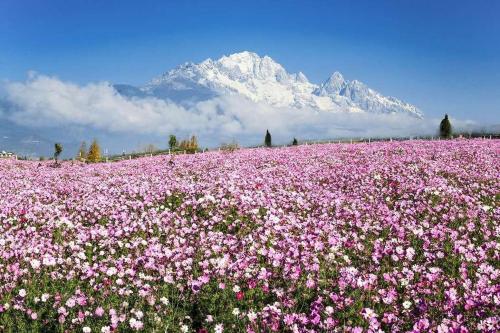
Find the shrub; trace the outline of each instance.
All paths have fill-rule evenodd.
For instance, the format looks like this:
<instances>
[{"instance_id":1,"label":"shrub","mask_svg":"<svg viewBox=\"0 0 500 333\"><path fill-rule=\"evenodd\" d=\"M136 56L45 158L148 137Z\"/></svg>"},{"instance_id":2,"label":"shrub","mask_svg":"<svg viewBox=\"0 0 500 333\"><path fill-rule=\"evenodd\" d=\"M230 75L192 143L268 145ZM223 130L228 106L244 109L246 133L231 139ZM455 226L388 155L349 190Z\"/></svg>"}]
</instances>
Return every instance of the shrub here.
<instances>
[{"instance_id":1,"label":"shrub","mask_svg":"<svg viewBox=\"0 0 500 333\"><path fill-rule=\"evenodd\" d=\"M61 144L59 143L55 143L54 148L54 157L56 165L58 162L58 158L62 152L63 150L63 148Z\"/></svg>"},{"instance_id":2,"label":"shrub","mask_svg":"<svg viewBox=\"0 0 500 333\"><path fill-rule=\"evenodd\" d=\"M225 143L221 144L220 149L221 151L226 152L233 152L239 149L240 148L237 142L234 142L230 143Z\"/></svg>"}]
</instances>

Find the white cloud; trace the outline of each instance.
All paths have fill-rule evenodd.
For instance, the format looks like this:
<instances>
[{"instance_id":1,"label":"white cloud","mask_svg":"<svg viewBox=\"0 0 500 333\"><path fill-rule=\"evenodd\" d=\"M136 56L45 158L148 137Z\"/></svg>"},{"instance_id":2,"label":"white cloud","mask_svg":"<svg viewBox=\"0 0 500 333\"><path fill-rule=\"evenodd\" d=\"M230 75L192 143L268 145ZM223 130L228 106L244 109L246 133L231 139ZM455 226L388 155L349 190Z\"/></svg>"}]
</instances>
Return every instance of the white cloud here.
<instances>
[{"instance_id":1,"label":"white cloud","mask_svg":"<svg viewBox=\"0 0 500 333\"><path fill-rule=\"evenodd\" d=\"M130 98L122 96L107 82L93 83L82 86L62 81L56 78L32 73L25 82L4 82L0 99L0 117L3 109L3 116L22 126L38 127L86 126L112 133L165 136L171 133L194 133L208 143L216 144L234 137L242 143L258 143L266 129L270 130L277 141L288 142L293 136L304 139L311 138L401 136L435 134L439 119L421 120L402 115L379 115L360 113L333 112L285 108L275 108L265 104L254 103L244 98L236 96L217 97L188 107L153 97L141 98ZM455 121L460 126L471 123Z\"/></svg>"}]
</instances>

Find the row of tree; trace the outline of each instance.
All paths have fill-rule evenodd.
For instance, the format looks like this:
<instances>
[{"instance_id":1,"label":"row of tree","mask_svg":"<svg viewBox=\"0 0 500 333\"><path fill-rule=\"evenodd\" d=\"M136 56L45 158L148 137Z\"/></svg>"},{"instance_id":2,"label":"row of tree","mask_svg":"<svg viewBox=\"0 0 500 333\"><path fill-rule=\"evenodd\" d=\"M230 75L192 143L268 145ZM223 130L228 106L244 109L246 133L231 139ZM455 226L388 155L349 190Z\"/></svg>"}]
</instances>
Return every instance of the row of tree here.
<instances>
[{"instance_id":1,"label":"row of tree","mask_svg":"<svg viewBox=\"0 0 500 333\"><path fill-rule=\"evenodd\" d=\"M81 161L94 162L98 162L102 159L100 145L95 138L88 149L85 141L82 142L78 151L76 158ZM171 151L183 151L192 153L199 150L197 137L193 135L190 139L182 140L179 144L175 135L170 135L169 138L168 144ZM439 127L439 133L442 138L452 138L452 127L447 113L442 120ZM57 165L59 157L63 150L63 147L61 143L55 143L54 148L54 160ZM272 137L270 132L267 129L264 139L264 145L267 147L272 147ZM156 149L153 145L149 145L147 149L147 153L153 153ZM228 150L234 150L239 145L235 144L230 144ZM298 140L294 137L291 145L295 146L298 145Z\"/></svg>"},{"instance_id":2,"label":"row of tree","mask_svg":"<svg viewBox=\"0 0 500 333\"><path fill-rule=\"evenodd\" d=\"M89 149L87 151L87 146L85 140L81 143L76 159L81 161L98 162L101 160L101 149L96 139L94 139ZM63 151L63 147L61 143L54 143L54 152L53 156L56 164L57 165L59 161L59 157Z\"/></svg>"},{"instance_id":3,"label":"row of tree","mask_svg":"<svg viewBox=\"0 0 500 333\"><path fill-rule=\"evenodd\" d=\"M175 150L190 152L192 153L198 151L199 149L197 137L193 135L190 139L188 139L182 140L179 144L175 135L170 135L168 145L169 143L169 149L172 151L177 151Z\"/></svg>"},{"instance_id":4,"label":"row of tree","mask_svg":"<svg viewBox=\"0 0 500 333\"><path fill-rule=\"evenodd\" d=\"M439 127L439 131L440 137L447 139L452 137L453 133L452 132L452 127L451 123L447 114L445 114L445 116L442 120ZM265 138L264 139L264 143L266 147L271 147L272 145L272 137L269 131L270 130L266 130ZM298 142L296 138L293 138L292 145L298 145Z\"/></svg>"},{"instance_id":5,"label":"row of tree","mask_svg":"<svg viewBox=\"0 0 500 333\"><path fill-rule=\"evenodd\" d=\"M270 130L266 130L265 138L264 139L264 143L266 147L272 147L272 137L269 131ZM298 140L295 138L293 138L292 144L293 146L297 146L298 144Z\"/></svg>"}]
</instances>

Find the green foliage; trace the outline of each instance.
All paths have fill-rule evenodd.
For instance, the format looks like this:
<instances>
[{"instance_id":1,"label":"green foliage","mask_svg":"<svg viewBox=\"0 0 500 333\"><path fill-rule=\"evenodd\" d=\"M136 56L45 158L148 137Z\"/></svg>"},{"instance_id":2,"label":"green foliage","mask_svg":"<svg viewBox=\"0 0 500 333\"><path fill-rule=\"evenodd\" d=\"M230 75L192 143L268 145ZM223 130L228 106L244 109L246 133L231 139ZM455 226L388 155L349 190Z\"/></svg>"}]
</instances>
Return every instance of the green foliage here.
<instances>
[{"instance_id":1,"label":"green foliage","mask_svg":"<svg viewBox=\"0 0 500 333\"><path fill-rule=\"evenodd\" d=\"M271 147L272 145L272 140L270 132L267 130L266 129L265 142L265 146L267 147Z\"/></svg>"},{"instance_id":2,"label":"green foliage","mask_svg":"<svg viewBox=\"0 0 500 333\"><path fill-rule=\"evenodd\" d=\"M440 136L443 138L451 138L452 134L452 127L447 114L446 114L443 120L441 121L439 131L440 129Z\"/></svg>"},{"instance_id":3,"label":"green foliage","mask_svg":"<svg viewBox=\"0 0 500 333\"><path fill-rule=\"evenodd\" d=\"M170 135L169 138L169 147L172 151L177 145L177 139L175 135Z\"/></svg>"},{"instance_id":4,"label":"green foliage","mask_svg":"<svg viewBox=\"0 0 500 333\"><path fill-rule=\"evenodd\" d=\"M55 143L54 148L54 158L57 164L58 160L58 158L61 153L62 153L63 149L62 145L59 143Z\"/></svg>"}]
</instances>

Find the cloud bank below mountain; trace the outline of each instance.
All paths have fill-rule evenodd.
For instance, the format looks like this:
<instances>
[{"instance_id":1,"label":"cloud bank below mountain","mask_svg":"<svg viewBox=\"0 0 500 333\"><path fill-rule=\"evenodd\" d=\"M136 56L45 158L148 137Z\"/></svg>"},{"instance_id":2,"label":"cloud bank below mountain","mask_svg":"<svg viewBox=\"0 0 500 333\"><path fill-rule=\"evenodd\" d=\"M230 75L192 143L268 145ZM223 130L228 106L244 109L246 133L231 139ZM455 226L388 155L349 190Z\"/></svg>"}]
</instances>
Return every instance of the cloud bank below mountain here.
<instances>
[{"instance_id":1,"label":"cloud bank below mountain","mask_svg":"<svg viewBox=\"0 0 500 333\"><path fill-rule=\"evenodd\" d=\"M110 134L146 135L160 138L172 133L183 135L197 134L203 145L212 146L235 139L242 144L259 144L266 129L270 130L276 143L285 143L296 137L300 139L319 139L345 137L386 137L428 135L435 135L439 119L416 119L403 114L376 114L321 111L310 109L297 109L286 107L274 107L264 103L254 102L237 95L219 96L187 106L170 101L149 96L141 97L127 97L118 93L112 85L106 82L92 83L81 85L63 81L55 77L35 74L31 74L25 82L5 82L0 85L0 116L20 126L32 128L64 128L70 126L87 127ZM473 122L453 120L455 127L473 126Z\"/></svg>"}]
</instances>

